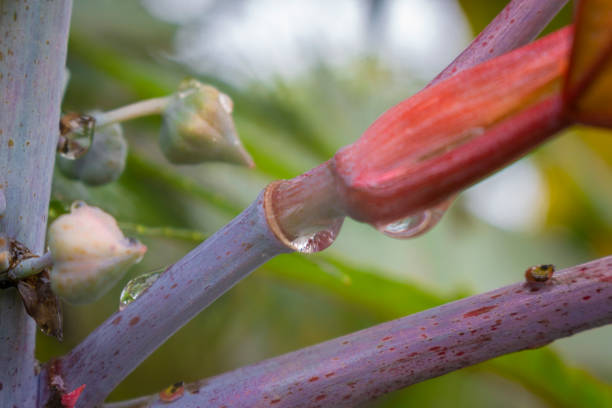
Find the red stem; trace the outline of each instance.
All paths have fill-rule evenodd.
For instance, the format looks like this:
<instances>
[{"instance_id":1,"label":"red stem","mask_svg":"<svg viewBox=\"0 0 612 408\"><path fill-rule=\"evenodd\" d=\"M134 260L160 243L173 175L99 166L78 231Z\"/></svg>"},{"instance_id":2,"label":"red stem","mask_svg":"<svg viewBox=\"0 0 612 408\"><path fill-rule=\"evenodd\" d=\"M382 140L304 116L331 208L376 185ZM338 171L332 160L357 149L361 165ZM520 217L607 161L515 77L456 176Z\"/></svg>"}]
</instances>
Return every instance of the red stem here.
<instances>
[{"instance_id":1,"label":"red stem","mask_svg":"<svg viewBox=\"0 0 612 408\"><path fill-rule=\"evenodd\" d=\"M333 163L339 196L348 215L357 220L377 224L395 221L443 201L456 192L516 159L567 124L563 117L562 103L556 103L533 106L545 97L559 93L561 79L566 72L573 28L567 27L532 44L465 71L419 93L390 109L371 125L357 142L341 150L334 156ZM519 113L529 105L534 113ZM487 145L493 142L497 150L493 153ZM460 164L453 164L458 158L459 151ZM484 157L480 151L486 151L489 155ZM504 126L495 126L503 120ZM442 164L447 159L450 163Z\"/></svg>"},{"instance_id":2,"label":"red stem","mask_svg":"<svg viewBox=\"0 0 612 408\"><path fill-rule=\"evenodd\" d=\"M351 209L350 216L356 219L372 223L397 220L399 214L409 214L431 207L517 159L570 124L565 113L562 95L558 93L536 105L500 123L471 141L435 158L418 163L405 169L402 183L379 186L375 192L345 189L344 196L346 206Z\"/></svg>"}]
</instances>

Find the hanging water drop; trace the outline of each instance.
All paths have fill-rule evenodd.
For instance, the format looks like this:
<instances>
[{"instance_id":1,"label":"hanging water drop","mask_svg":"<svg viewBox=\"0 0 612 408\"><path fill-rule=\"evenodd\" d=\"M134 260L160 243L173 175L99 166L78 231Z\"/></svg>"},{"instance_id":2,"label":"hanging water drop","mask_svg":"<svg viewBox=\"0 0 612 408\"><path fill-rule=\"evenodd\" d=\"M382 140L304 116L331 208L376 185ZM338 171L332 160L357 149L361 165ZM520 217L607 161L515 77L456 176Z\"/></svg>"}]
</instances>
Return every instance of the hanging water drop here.
<instances>
[{"instance_id":1,"label":"hanging water drop","mask_svg":"<svg viewBox=\"0 0 612 408\"><path fill-rule=\"evenodd\" d=\"M450 206L454 200L453 196L436 206L405 218L388 224L378 225L375 227L384 234L390 237L398 239L406 239L415 237L428 231L436 225Z\"/></svg>"},{"instance_id":2,"label":"hanging water drop","mask_svg":"<svg viewBox=\"0 0 612 408\"><path fill-rule=\"evenodd\" d=\"M88 150L92 143L95 126L95 119L89 115L74 113L70 113L62 116L60 123L60 136L58 141L57 152L63 157L74 160L84 155Z\"/></svg>"},{"instance_id":3,"label":"hanging water drop","mask_svg":"<svg viewBox=\"0 0 612 408\"><path fill-rule=\"evenodd\" d=\"M312 229L305 231L289 242L290 244L296 251L303 253L313 253L321 251L329 247L335 240L340 230L344 220L344 217L340 217L333 220L327 227L322 229L320 228Z\"/></svg>"},{"instance_id":4,"label":"hanging water drop","mask_svg":"<svg viewBox=\"0 0 612 408\"><path fill-rule=\"evenodd\" d=\"M123 289L120 295L120 302L119 311L124 310L128 305L134 301L151 286L161 275L164 269L160 269L140 275L130 280Z\"/></svg>"}]
</instances>

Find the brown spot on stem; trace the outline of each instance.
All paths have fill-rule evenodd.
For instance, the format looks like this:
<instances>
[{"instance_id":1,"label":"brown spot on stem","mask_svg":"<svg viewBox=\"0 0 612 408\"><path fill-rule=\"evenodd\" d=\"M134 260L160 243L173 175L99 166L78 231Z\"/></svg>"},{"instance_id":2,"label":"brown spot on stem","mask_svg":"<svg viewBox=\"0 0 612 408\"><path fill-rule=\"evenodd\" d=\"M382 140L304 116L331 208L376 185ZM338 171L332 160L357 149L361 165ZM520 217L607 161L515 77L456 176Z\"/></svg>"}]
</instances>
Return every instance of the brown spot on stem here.
<instances>
[{"instance_id":1,"label":"brown spot on stem","mask_svg":"<svg viewBox=\"0 0 612 408\"><path fill-rule=\"evenodd\" d=\"M130 326L133 326L137 324L140 320L141 319L137 316L133 318L132 318L129 323Z\"/></svg>"},{"instance_id":2,"label":"brown spot on stem","mask_svg":"<svg viewBox=\"0 0 612 408\"><path fill-rule=\"evenodd\" d=\"M465 318L474 317L485 313L497 307L498 306L494 305L492 306L485 306L478 309L473 310L464 314L463 317Z\"/></svg>"},{"instance_id":3,"label":"brown spot on stem","mask_svg":"<svg viewBox=\"0 0 612 408\"><path fill-rule=\"evenodd\" d=\"M116 325L118 325L122 319L122 316L120 315L118 316L113 320L111 324Z\"/></svg>"}]
</instances>

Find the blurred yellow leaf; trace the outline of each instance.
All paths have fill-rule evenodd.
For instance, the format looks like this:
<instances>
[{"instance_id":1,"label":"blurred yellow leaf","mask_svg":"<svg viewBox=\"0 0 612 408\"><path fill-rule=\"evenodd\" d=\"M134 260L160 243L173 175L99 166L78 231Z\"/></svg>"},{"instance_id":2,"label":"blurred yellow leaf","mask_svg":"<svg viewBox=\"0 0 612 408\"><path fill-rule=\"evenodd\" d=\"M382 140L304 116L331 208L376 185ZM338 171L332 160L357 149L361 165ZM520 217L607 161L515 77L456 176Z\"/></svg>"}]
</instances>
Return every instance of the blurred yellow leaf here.
<instances>
[{"instance_id":1,"label":"blurred yellow leaf","mask_svg":"<svg viewBox=\"0 0 612 408\"><path fill-rule=\"evenodd\" d=\"M574 42L567 83L567 93L572 111L581 122L612 127L612 0L584 0L580 2L576 17L576 25Z\"/></svg>"}]
</instances>

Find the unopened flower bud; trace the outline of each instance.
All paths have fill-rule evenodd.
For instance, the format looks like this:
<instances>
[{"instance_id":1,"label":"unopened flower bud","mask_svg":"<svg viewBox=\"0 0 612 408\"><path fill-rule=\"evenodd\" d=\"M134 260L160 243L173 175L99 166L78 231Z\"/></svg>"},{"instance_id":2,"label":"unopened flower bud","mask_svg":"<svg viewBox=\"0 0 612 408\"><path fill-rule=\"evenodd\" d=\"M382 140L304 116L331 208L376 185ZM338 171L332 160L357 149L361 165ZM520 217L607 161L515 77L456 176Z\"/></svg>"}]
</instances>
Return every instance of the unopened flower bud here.
<instances>
[{"instance_id":1,"label":"unopened flower bud","mask_svg":"<svg viewBox=\"0 0 612 408\"><path fill-rule=\"evenodd\" d=\"M169 161L179 164L191 164L209 161L224 161L253 167L252 159L244 148L238 137L231 114L233 108L233 104L230 98L213 87L192 79L184 82L179 89L171 98L163 114L163 124L160 137L160 147Z\"/></svg>"},{"instance_id":2,"label":"unopened flower bud","mask_svg":"<svg viewBox=\"0 0 612 408\"><path fill-rule=\"evenodd\" d=\"M61 216L52 223L49 229L48 243L53 259L53 267L51 271L51 285L55 293L70 303L81 304L95 301L111 288L124 274L130 266L140 261L146 251L146 247L138 241L124 237L114 218L97 207L91 207L82 202L75 202L70 213Z\"/></svg>"},{"instance_id":3,"label":"unopened flower bud","mask_svg":"<svg viewBox=\"0 0 612 408\"><path fill-rule=\"evenodd\" d=\"M92 145L83 156L74 160L58 155L57 160L58 166L61 172L66 176L72 179L78 179L89 185L94 186L102 185L117 180L122 173L125 167L127 155L127 143L124 138L121 126L118 124L112 124L96 129Z\"/></svg>"}]
</instances>

